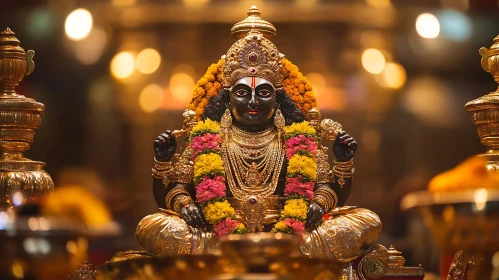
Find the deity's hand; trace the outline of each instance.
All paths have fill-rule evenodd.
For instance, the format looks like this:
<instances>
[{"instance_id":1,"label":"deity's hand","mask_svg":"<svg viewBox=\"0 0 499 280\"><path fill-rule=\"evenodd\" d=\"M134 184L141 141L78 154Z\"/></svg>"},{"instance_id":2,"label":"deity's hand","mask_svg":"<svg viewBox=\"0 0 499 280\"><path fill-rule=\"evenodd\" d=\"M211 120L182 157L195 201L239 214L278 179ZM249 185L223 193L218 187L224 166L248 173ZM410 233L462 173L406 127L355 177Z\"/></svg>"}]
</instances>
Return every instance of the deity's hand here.
<instances>
[{"instance_id":1,"label":"deity's hand","mask_svg":"<svg viewBox=\"0 0 499 280\"><path fill-rule=\"evenodd\" d=\"M335 157L336 160L340 162L346 162L352 159L354 156L356 152L358 144L357 143L354 138L353 138L349 135L345 133L343 134L338 135L333 144L333 153Z\"/></svg>"},{"instance_id":2,"label":"deity's hand","mask_svg":"<svg viewBox=\"0 0 499 280\"><path fill-rule=\"evenodd\" d=\"M201 209L197 205L193 204L189 204L184 207L180 210L180 214L181 216L189 226L200 229L208 230L209 226L205 219Z\"/></svg>"},{"instance_id":3,"label":"deity's hand","mask_svg":"<svg viewBox=\"0 0 499 280\"><path fill-rule=\"evenodd\" d=\"M156 160L163 162L170 161L172 158L175 152L177 147L177 143L176 138L172 133L170 130L166 130L165 132L161 134L155 139L154 144L154 149Z\"/></svg>"},{"instance_id":4,"label":"deity's hand","mask_svg":"<svg viewBox=\"0 0 499 280\"><path fill-rule=\"evenodd\" d=\"M309 231L313 230L316 226L322 219L325 213L324 209L319 204L315 202L311 202L309 206L307 215L306 219L305 228L308 232Z\"/></svg>"}]
</instances>

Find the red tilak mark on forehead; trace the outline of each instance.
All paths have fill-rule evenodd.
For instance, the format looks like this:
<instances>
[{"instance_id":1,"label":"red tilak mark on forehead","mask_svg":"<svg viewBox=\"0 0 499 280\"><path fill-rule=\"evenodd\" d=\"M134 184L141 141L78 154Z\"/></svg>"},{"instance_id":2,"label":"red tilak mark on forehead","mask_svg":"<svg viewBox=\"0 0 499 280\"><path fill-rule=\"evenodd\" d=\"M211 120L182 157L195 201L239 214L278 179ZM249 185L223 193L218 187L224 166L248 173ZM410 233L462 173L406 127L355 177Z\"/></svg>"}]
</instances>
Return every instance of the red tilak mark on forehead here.
<instances>
[{"instance_id":1,"label":"red tilak mark on forehead","mask_svg":"<svg viewBox=\"0 0 499 280\"><path fill-rule=\"evenodd\" d=\"M252 81L251 79L251 89L255 89L256 87L256 77L251 77Z\"/></svg>"}]
</instances>

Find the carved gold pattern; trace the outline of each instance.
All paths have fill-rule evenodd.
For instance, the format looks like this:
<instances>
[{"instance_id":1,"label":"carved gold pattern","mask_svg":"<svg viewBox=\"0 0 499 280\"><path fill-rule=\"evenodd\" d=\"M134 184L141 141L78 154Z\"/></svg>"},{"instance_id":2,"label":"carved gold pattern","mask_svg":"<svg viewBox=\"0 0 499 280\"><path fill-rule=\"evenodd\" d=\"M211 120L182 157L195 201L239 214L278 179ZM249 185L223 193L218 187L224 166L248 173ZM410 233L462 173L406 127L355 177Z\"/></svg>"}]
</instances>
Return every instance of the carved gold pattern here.
<instances>
[{"instance_id":1,"label":"carved gold pattern","mask_svg":"<svg viewBox=\"0 0 499 280\"><path fill-rule=\"evenodd\" d=\"M333 172L331 169L328 158L328 153L327 155L328 148L325 147L321 145L318 149L316 159L317 157L317 177L316 182L319 183L329 183L334 181Z\"/></svg>"},{"instance_id":2,"label":"carved gold pattern","mask_svg":"<svg viewBox=\"0 0 499 280\"><path fill-rule=\"evenodd\" d=\"M263 34L268 40L276 36L276 30L274 26L270 22L263 20L260 16L261 14L258 8L254 4L248 12L248 17L240 22L236 23L231 30L231 34L235 39L239 39L243 38L252 30L256 30Z\"/></svg>"},{"instance_id":3,"label":"carved gold pattern","mask_svg":"<svg viewBox=\"0 0 499 280\"><path fill-rule=\"evenodd\" d=\"M211 254L216 252L218 244L216 238L212 232L205 232L188 226L175 212L161 209L157 213L144 217L137 226L136 231L136 236L139 243L144 249L153 254L162 255L174 256L186 254Z\"/></svg>"},{"instance_id":4,"label":"carved gold pattern","mask_svg":"<svg viewBox=\"0 0 499 280\"><path fill-rule=\"evenodd\" d=\"M467 111L472 114L472 122L477 128L478 136L480 137L481 143L487 147L488 151L484 155L487 159L487 168L491 171L499 171L497 167L499 163L499 88L495 91L469 102L465 106ZM481 65L484 70L492 75L497 84L499 81L499 35L493 39L493 45L488 49L484 47L480 48L479 53L481 56Z\"/></svg>"},{"instance_id":5,"label":"carved gold pattern","mask_svg":"<svg viewBox=\"0 0 499 280\"><path fill-rule=\"evenodd\" d=\"M335 140L337 135L340 134L344 133L344 131L342 128L341 124L330 119L325 119L321 121L320 126L320 132L321 132L320 136L325 139L331 140Z\"/></svg>"},{"instance_id":6,"label":"carved gold pattern","mask_svg":"<svg viewBox=\"0 0 499 280\"><path fill-rule=\"evenodd\" d=\"M44 112L44 105L32 99L16 94L15 89L21 80L34 71L34 51L24 51L14 33L7 27L4 31L0 32L0 154L0 206L12 206L12 195L19 191L27 198L32 199L50 192L54 186L52 179L43 169L44 163L31 160L23 157L23 152L29 149L30 145L33 141L34 134L41 122L41 116Z\"/></svg>"},{"instance_id":7,"label":"carved gold pattern","mask_svg":"<svg viewBox=\"0 0 499 280\"><path fill-rule=\"evenodd\" d=\"M309 257L331 259L346 262L351 261L359 257L373 245L381 231L381 222L378 216L373 212L366 209L351 207L339 207L329 212L329 218L325 220L313 231L309 233L305 232L303 236L303 241L300 246L300 251L305 255Z\"/></svg>"},{"instance_id":8,"label":"carved gold pattern","mask_svg":"<svg viewBox=\"0 0 499 280\"><path fill-rule=\"evenodd\" d=\"M84 263L84 264L75 271L68 276L67 280L93 280L97 279L97 272L93 267L91 263L87 262Z\"/></svg>"},{"instance_id":9,"label":"carved gold pattern","mask_svg":"<svg viewBox=\"0 0 499 280\"><path fill-rule=\"evenodd\" d=\"M254 76L263 78L271 82L276 88L281 86L284 78L282 71L283 66L281 61L284 55L280 54L276 46L261 33L255 30L253 30L244 37L233 44L228 51L221 59L224 59L223 66L223 86L229 88L238 80L244 77Z\"/></svg>"}]
</instances>

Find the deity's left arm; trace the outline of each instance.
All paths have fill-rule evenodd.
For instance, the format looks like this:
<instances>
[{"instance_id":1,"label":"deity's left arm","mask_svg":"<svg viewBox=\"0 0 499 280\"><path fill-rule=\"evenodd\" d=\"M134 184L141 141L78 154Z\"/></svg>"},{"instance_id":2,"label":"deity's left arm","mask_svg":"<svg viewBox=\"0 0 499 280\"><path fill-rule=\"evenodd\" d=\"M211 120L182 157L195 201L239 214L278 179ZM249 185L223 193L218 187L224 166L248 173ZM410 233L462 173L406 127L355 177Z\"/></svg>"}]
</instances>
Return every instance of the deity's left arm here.
<instances>
[{"instance_id":1,"label":"deity's left arm","mask_svg":"<svg viewBox=\"0 0 499 280\"><path fill-rule=\"evenodd\" d=\"M317 178L314 191L315 195L313 200L322 206L326 213L338 206L343 206L345 203L351 191L353 170L353 158L343 162L334 159L335 166L331 169L328 161L327 148L319 146L317 157Z\"/></svg>"}]
</instances>

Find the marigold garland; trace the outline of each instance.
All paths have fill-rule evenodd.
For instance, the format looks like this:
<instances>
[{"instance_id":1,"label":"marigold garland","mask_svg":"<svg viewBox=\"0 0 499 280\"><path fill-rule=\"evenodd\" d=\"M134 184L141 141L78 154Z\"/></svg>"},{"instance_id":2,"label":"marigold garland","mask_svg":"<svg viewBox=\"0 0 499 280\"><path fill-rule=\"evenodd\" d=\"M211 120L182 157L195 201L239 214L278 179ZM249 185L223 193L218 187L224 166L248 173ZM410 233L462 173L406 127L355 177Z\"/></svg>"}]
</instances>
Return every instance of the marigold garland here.
<instances>
[{"instance_id":1,"label":"marigold garland","mask_svg":"<svg viewBox=\"0 0 499 280\"><path fill-rule=\"evenodd\" d=\"M317 154L316 133L315 129L306 121L301 123L293 124L284 128L285 133L282 137L285 139L286 153L289 160L288 163L284 193L286 200L284 207L280 214L281 218L275 225L271 232L278 232L302 234L305 229L304 223L306 218L310 199L314 197L314 183L316 179L316 169L317 167L315 155Z\"/></svg>"},{"instance_id":2,"label":"marigold garland","mask_svg":"<svg viewBox=\"0 0 499 280\"><path fill-rule=\"evenodd\" d=\"M223 161L219 154L221 141L219 123L207 119L204 121L200 121L192 130L190 136L191 141L190 146L194 153L194 182L196 185L196 202L200 204L204 215L206 219L213 227L214 231L217 236L221 236L233 233L245 233L249 232L245 225L234 220L236 214L234 209L226 199L226 181Z\"/></svg>"},{"instance_id":3,"label":"marigold garland","mask_svg":"<svg viewBox=\"0 0 499 280\"><path fill-rule=\"evenodd\" d=\"M283 82L283 88L295 103L300 110L306 115L309 110L317 107L316 98L310 83L293 63L285 58L282 59L284 79ZM200 120L210 99L219 94L222 88L222 69L223 59L209 66L205 74L197 83L193 90L193 95L191 101L188 106L188 109L195 111L197 115L198 120Z\"/></svg>"}]
</instances>

